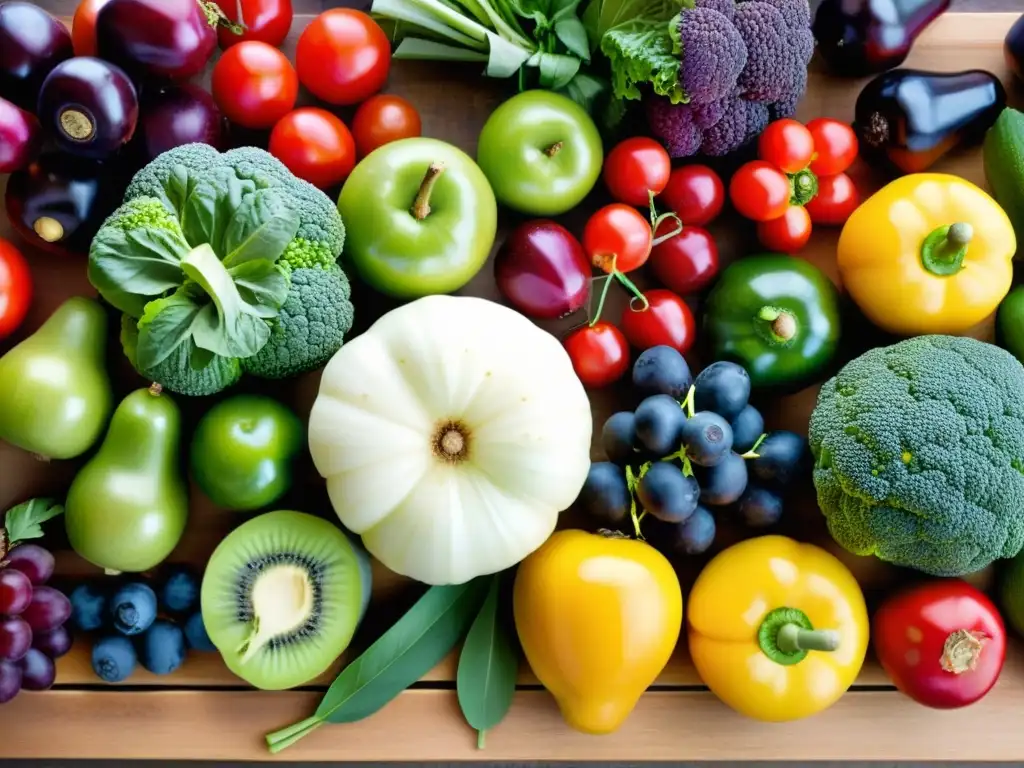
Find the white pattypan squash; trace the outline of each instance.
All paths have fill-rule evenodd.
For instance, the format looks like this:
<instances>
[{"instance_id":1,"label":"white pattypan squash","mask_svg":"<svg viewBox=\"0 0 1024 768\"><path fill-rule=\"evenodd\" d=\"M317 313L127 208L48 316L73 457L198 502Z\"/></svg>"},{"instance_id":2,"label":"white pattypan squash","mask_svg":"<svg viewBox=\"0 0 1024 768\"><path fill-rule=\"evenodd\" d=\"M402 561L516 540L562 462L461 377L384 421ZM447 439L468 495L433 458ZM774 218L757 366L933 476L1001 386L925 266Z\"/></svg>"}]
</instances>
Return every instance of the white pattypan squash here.
<instances>
[{"instance_id":1,"label":"white pattypan squash","mask_svg":"<svg viewBox=\"0 0 1024 768\"><path fill-rule=\"evenodd\" d=\"M427 584L457 584L511 567L533 552L553 533L559 513L571 505L581 489L589 470L592 420L588 399L560 342L521 315L497 303L474 297L438 295L425 297L388 312L363 334L346 343L328 362L310 416L308 438L313 462L327 482L331 503L344 526L361 536L368 551L393 571Z\"/></svg>"}]
</instances>

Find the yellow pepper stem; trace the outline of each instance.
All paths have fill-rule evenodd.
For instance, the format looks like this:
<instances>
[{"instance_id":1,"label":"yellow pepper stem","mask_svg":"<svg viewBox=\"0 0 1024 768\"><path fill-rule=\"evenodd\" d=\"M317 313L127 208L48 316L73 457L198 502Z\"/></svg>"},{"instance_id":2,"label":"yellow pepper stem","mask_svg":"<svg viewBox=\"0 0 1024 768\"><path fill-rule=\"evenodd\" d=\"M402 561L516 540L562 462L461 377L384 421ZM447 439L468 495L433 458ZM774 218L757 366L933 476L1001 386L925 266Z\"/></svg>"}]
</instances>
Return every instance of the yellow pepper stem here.
<instances>
[{"instance_id":1,"label":"yellow pepper stem","mask_svg":"<svg viewBox=\"0 0 1024 768\"><path fill-rule=\"evenodd\" d=\"M940 227L932 231L923 241L920 254L922 264L927 271L939 276L948 276L958 273L962 268L969 244L974 235L972 225L966 222L958 222L953 224Z\"/></svg>"},{"instance_id":2,"label":"yellow pepper stem","mask_svg":"<svg viewBox=\"0 0 1024 768\"><path fill-rule=\"evenodd\" d=\"M840 640L839 634L834 630L815 629L806 614L797 608L781 607L768 612L758 630L758 644L763 653L773 661L782 665L793 665L803 660L810 651L832 652L839 648Z\"/></svg>"}]
</instances>

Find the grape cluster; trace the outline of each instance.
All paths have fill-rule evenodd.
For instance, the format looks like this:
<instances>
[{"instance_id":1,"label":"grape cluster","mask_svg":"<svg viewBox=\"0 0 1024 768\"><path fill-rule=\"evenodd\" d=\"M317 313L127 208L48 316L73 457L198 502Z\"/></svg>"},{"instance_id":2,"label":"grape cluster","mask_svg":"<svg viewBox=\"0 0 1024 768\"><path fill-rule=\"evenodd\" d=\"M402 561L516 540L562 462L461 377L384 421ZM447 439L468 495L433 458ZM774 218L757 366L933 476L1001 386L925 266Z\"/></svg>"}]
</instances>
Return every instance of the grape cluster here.
<instances>
[{"instance_id":1,"label":"grape cluster","mask_svg":"<svg viewBox=\"0 0 1024 768\"><path fill-rule=\"evenodd\" d=\"M35 544L22 544L11 549L0 572L0 704L10 702L21 690L40 691L49 689L55 681L56 673L54 661L68 652L73 641L65 625L71 614L71 605L67 596L47 583L54 573L55 559L49 551Z\"/></svg>"},{"instance_id":2,"label":"grape cluster","mask_svg":"<svg viewBox=\"0 0 1024 768\"><path fill-rule=\"evenodd\" d=\"M669 554L690 555L706 552L716 538L716 510L733 508L751 528L765 528L778 522L783 514L783 494L800 472L806 455L806 438L789 431L764 432L764 418L749 401L751 385L747 371L736 363L721 361L710 364L694 379L684 357L671 346L655 346L644 351L636 360L632 373L633 387L644 397L634 411L615 412L603 425L601 439L608 461L593 463L579 498L582 507L603 526L640 533L646 538Z\"/></svg>"},{"instance_id":3,"label":"grape cluster","mask_svg":"<svg viewBox=\"0 0 1024 768\"><path fill-rule=\"evenodd\" d=\"M118 683L128 678L139 664L151 673L165 675L176 671L184 662L189 648L207 652L216 650L207 634L198 608L199 584L194 572L184 566L171 566L154 585L142 579L111 585L108 580L81 583L70 594L73 626L82 633L94 633L91 655L92 668L97 677L108 683Z\"/></svg>"}]
</instances>

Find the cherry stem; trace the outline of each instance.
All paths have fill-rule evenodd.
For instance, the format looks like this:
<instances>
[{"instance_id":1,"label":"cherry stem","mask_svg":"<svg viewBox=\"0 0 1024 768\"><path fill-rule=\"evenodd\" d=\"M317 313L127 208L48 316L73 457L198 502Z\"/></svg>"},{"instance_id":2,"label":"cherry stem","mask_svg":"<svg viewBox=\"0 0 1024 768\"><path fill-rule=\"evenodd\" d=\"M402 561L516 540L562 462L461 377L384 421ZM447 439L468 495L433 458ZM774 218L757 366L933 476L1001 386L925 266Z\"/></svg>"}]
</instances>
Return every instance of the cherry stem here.
<instances>
[{"instance_id":1,"label":"cherry stem","mask_svg":"<svg viewBox=\"0 0 1024 768\"><path fill-rule=\"evenodd\" d=\"M683 229L683 225L679 216L675 213L670 211L659 215L655 203L655 193L648 189L650 216L653 236L652 247L656 246L681 233ZM661 224L668 219L674 219L676 223L676 227L671 232L661 236L656 235Z\"/></svg>"},{"instance_id":2,"label":"cherry stem","mask_svg":"<svg viewBox=\"0 0 1024 768\"><path fill-rule=\"evenodd\" d=\"M649 300L629 278L623 273L616 270L611 274L635 296L630 301L630 308L633 309L633 301L639 299L643 304L642 309L632 311L644 311L648 309L649 305Z\"/></svg>"},{"instance_id":3,"label":"cherry stem","mask_svg":"<svg viewBox=\"0 0 1024 768\"><path fill-rule=\"evenodd\" d=\"M594 327L599 320L605 304L606 299L611 283L611 275L607 275L597 280L603 280L603 286L600 294L596 311L592 315L587 327Z\"/></svg>"}]
</instances>

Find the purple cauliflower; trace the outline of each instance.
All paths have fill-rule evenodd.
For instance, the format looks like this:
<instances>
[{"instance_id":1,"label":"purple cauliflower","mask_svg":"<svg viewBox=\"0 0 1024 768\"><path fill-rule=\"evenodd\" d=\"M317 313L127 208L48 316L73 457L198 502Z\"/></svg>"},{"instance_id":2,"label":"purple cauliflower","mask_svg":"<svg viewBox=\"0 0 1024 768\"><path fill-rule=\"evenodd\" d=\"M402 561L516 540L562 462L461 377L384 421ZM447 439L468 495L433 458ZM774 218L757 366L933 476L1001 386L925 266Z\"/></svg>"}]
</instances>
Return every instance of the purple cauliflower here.
<instances>
[{"instance_id":1,"label":"purple cauliflower","mask_svg":"<svg viewBox=\"0 0 1024 768\"><path fill-rule=\"evenodd\" d=\"M678 29L682 54L682 61L679 72L680 82L691 102L706 103L720 100L735 89L737 81L747 63L747 50L738 28L725 15L709 7L698 7L682 11ZM687 51L701 51L700 55L695 56L687 55ZM731 4L732 0L724 0Z\"/></svg>"}]
</instances>

